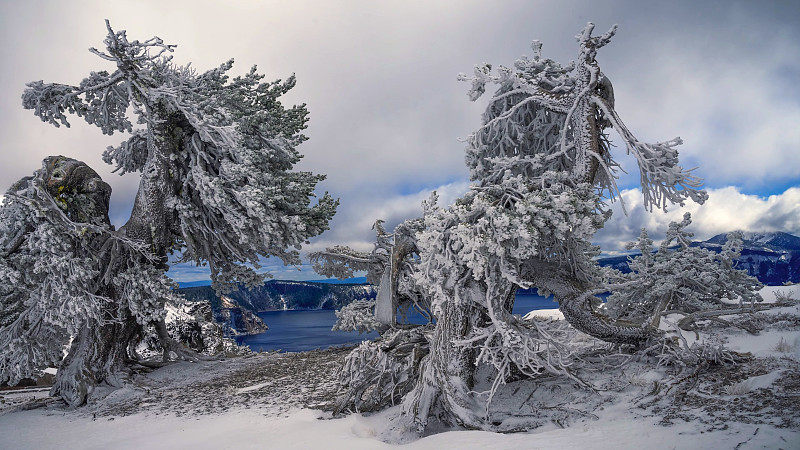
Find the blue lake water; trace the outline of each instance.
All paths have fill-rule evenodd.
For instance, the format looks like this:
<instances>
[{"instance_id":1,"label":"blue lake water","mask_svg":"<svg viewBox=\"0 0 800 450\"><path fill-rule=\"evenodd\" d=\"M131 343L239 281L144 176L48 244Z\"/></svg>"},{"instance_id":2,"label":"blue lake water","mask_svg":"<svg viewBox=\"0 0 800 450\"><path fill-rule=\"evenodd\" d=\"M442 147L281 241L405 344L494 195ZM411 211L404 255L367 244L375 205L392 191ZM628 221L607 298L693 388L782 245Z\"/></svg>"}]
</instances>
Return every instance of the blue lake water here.
<instances>
[{"instance_id":1,"label":"blue lake water","mask_svg":"<svg viewBox=\"0 0 800 450\"><path fill-rule=\"evenodd\" d=\"M269 351L278 350L286 352L305 351L339 345L356 343L377 338L378 334L374 332L363 334L356 332L330 331L336 319L334 310L290 310L263 312L258 314L269 327L267 331L261 334L237 337L236 341L241 345L246 345L253 351ZM533 310L557 308L557 303L550 298L546 298L536 295L517 295L512 313L523 315ZM423 323L421 316L409 317L409 322L418 323Z\"/></svg>"}]
</instances>

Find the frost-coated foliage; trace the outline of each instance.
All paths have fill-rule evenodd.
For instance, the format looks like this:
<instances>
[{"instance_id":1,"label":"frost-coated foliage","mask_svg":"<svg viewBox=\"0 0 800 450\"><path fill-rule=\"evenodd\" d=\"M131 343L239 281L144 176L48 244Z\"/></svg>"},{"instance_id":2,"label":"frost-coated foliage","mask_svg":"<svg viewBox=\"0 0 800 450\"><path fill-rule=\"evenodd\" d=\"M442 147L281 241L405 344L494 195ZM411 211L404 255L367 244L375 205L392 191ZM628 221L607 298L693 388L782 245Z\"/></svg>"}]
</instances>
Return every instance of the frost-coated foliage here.
<instances>
[{"instance_id":1,"label":"frost-coated foliage","mask_svg":"<svg viewBox=\"0 0 800 450\"><path fill-rule=\"evenodd\" d=\"M243 76L229 78L232 60L204 73L172 64L170 54L175 48L156 37L145 41L129 40L125 31L114 31L108 23L104 50L89 50L117 67L112 71L94 71L76 86L38 81L29 83L22 97L22 105L48 124L69 126L67 114L77 115L107 134L128 132L126 141L105 151L103 159L121 173L140 172L140 185L129 221L116 231L109 223L108 211L111 189L85 164L63 157L47 157L42 170L18 183L7 193L0 214L0 327L0 379L15 381L46 365L61 364L52 393L75 407L83 403L99 382L118 385L127 364L139 358L134 347L146 339L156 340L165 360L176 358L195 360L200 356L177 341L175 335L193 336L203 326L166 326L165 307L184 303L165 274L169 253L178 252L181 260L210 266L214 286L221 292L236 283L261 284L265 275L255 272L262 257L277 256L288 264L299 264L298 250L307 239L325 231L338 203L326 194L312 206L315 186L325 176L291 170L301 157L295 146L303 142L308 113L304 105L284 107L278 99L295 85L295 78L267 83L254 67Z\"/></svg>"},{"instance_id":2,"label":"frost-coated foliage","mask_svg":"<svg viewBox=\"0 0 800 450\"><path fill-rule=\"evenodd\" d=\"M525 287L530 287L521 271L525 262L533 258L573 265L572 269L585 280L593 268L589 258L599 251L588 242L595 230L602 226L606 217L599 210L599 201L588 182L572 187L567 184L563 174L551 171L543 174L542 181L546 189L531 190L523 176L519 175L503 179L493 188L472 190L450 207L440 208L433 200L426 204L423 230L416 235L421 262L416 274L418 283L427 288L428 294L434 298L433 309L436 314L441 308L441 302L452 298L454 287L467 269L470 279L494 283L510 283Z\"/></svg>"},{"instance_id":3,"label":"frost-coated foliage","mask_svg":"<svg viewBox=\"0 0 800 450\"><path fill-rule=\"evenodd\" d=\"M137 323L144 326L153 322L164 320L166 312L164 308L167 301L173 304L183 304L182 296L176 293L177 283L166 277L163 272L153 267L141 266L132 266L127 270L118 274L113 283L120 294L120 298L127 301L127 306L130 310Z\"/></svg>"},{"instance_id":4,"label":"frost-coated foliage","mask_svg":"<svg viewBox=\"0 0 800 450\"><path fill-rule=\"evenodd\" d=\"M15 383L61 361L70 336L74 336L88 320L103 323L115 319L103 314L114 301L97 293L96 288L101 269L98 261L92 257L98 240L109 231L100 224L72 222L48 191L44 179L47 169L43 168L30 177L20 181L10 189L0 210L0 307L3 313L0 330L0 380ZM62 197L61 201L73 203L72 198Z\"/></svg>"},{"instance_id":5,"label":"frost-coated foliage","mask_svg":"<svg viewBox=\"0 0 800 450\"><path fill-rule=\"evenodd\" d=\"M182 252L182 260L210 265L214 281L256 284L264 278L238 263L249 263L256 267L261 256L278 256L288 264L299 264L298 251L285 251L287 247L300 247L308 238L325 231L338 203L326 194L317 205L308 207L316 185L325 176L289 171L301 157L295 147L307 138L300 133L306 126L308 112L304 105L285 108L277 99L296 85L294 76L284 81L265 82L254 66L245 76L230 78L227 74L234 64L231 60L210 71L198 74L193 68L173 65L169 53L175 49L157 37L143 42L129 41L125 31L114 32L109 25L105 51L90 49L98 56L117 65L115 72L93 72L77 86L31 82L23 96L23 105L49 124L70 126L65 113L74 113L108 134L118 131L131 132L131 136L117 147L110 147L104 154L104 159L122 173L142 172L144 187L148 178L163 186L150 188L149 195L162 194L166 214L178 216L149 218L170 232L162 246ZM135 115L136 129L126 114L130 106Z\"/></svg>"},{"instance_id":6,"label":"frost-coated foliage","mask_svg":"<svg viewBox=\"0 0 800 450\"><path fill-rule=\"evenodd\" d=\"M629 259L630 274L617 274L611 285L613 292L605 306L608 315L615 319L622 319L639 323L649 322L658 327L660 316L666 312L688 314L704 311L728 309L734 306L751 305L762 300L757 292L763 285L745 271L736 269L735 260L739 257L743 245L741 232L730 233L726 242L719 253L708 249L690 246L691 234L684 230L691 222L690 214L686 213L682 221L670 223L666 237L656 251L644 228L637 242L628 244L629 249L636 249L642 254ZM727 299L735 303L725 303L720 299Z\"/></svg>"},{"instance_id":7,"label":"frost-coated foliage","mask_svg":"<svg viewBox=\"0 0 800 450\"><path fill-rule=\"evenodd\" d=\"M360 333L367 333L378 329L382 326L374 317L375 300L356 300L343 307L335 312L337 319L331 331L357 331Z\"/></svg>"},{"instance_id":8,"label":"frost-coated foliage","mask_svg":"<svg viewBox=\"0 0 800 450\"><path fill-rule=\"evenodd\" d=\"M606 191L613 198L617 191L615 182L618 165L612 157L608 140L603 130L611 126L622 138L629 154L634 155L638 164L646 209L665 209L669 203L682 204L688 198L702 204L707 197L706 192L697 190L701 185L701 180L678 166L678 153L674 148L682 142L679 137L662 143L650 144L641 142L628 130L614 109L614 97L612 83L601 71L595 58L599 49L608 44L616 32L616 25L601 36L591 37L594 25L590 23L578 36L579 53L576 61L566 66L541 57L542 44L535 40L532 46L535 55L517 60L512 68L500 66L493 72L490 64L476 66L473 78L461 73L459 79L471 82L470 100L481 98L489 84L496 84L498 88L484 114L482 126L469 137L466 160L471 172L471 179L483 186L496 184L498 180L509 175L522 174L532 183L545 172L551 170L568 173L575 182L586 181Z\"/></svg>"}]
</instances>

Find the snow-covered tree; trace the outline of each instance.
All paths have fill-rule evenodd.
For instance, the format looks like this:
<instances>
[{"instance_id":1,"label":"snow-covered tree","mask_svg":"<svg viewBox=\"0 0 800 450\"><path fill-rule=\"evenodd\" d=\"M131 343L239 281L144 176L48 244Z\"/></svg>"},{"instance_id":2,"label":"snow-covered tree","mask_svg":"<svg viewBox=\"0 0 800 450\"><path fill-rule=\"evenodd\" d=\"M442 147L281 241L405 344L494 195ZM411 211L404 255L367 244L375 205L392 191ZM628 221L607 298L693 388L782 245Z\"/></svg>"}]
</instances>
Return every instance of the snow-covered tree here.
<instances>
[{"instance_id":1,"label":"snow-covered tree","mask_svg":"<svg viewBox=\"0 0 800 450\"><path fill-rule=\"evenodd\" d=\"M64 356L63 349L70 336L78 334L85 320L107 323L114 319L103 314L109 307L109 300L93 288L101 269L91 254L98 252L104 232L108 229L107 207L111 189L91 169L73 160L63 161L49 157L42 169L13 185L0 212L0 301L5 314L0 332L0 373L13 384L49 365L57 365ZM71 193L59 182L67 178L77 189ZM81 205L70 209L70 218L59 206L66 204ZM92 192L84 192L82 188L94 184ZM61 170L54 179L53 170Z\"/></svg>"},{"instance_id":2,"label":"snow-covered tree","mask_svg":"<svg viewBox=\"0 0 800 450\"><path fill-rule=\"evenodd\" d=\"M405 221L396 227L393 233L386 233L382 220L375 221L376 240L372 252L361 252L346 246L334 246L320 252L313 252L309 254L314 270L321 275L343 279L351 277L358 271L365 271L367 275L367 282L378 286L378 294L375 301L350 304L337 313L338 320L333 330L385 330L387 326L397 326L397 313L407 314L412 308L431 320L430 304L417 285L412 275L417 262L413 257L417 252L415 234L420 231L421 221L415 219ZM371 317L364 312L369 308L373 309Z\"/></svg>"},{"instance_id":3,"label":"snow-covered tree","mask_svg":"<svg viewBox=\"0 0 800 450\"><path fill-rule=\"evenodd\" d=\"M246 75L229 79L232 60L204 73L171 63L173 47L156 37L145 41L129 40L125 31L114 31L107 22L106 50L89 49L93 53L116 66L114 70L93 72L76 86L31 81L22 96L23 106L49 124L69 126L67 113L77 115L107 134L126 132L131 135L117 147L109 147L102 156L122 174L140 172L140 185L129 220L116 231L107 218L110 187L83 163L64 157L48 157L43 168L10 188L0 214L0 308L16 316L0 330L3 358L0 362L0 378L15 379L44 365L61 362L53 392L72 405L82 404L98 382L117 383L131 357L131 346L142 337L144 327L153 327L161 343L165 358L193 358L197 355L170 339L164 320L164 304L175 297L174 284L164 275L170 253L179 252L180 259L210 266L214 286L221 291L236 283L255 285L265 276L256 272L262 257L276 256L288 264L299 263L298 249L309 238L325 231L338 203L326 193L312 206L315 186L325 176L291 170L301 157L295 147L307 138L301 134L308 120L305 105L284 107L278 99L295 85L294 76L284 81L265 82L254 66ZM61 352L73 337L67 356L61 360Z\"/></svg>"},{"instance_id":4,"label":"snow-covered tree","mask_svg":"<svg viewBox=\"0 0 800 450\"><path fill-rule=\"evenodd\" d=\"M483 363L497 371L491 392L514 372L570 376L571 349L554 338L554 331L522 323L511 314L517 287L536 288L543 294L553 294L566 320L577 330L613 343L641 345L660 333L648 324L620 324L600 312L596 295L604 290L602 273L591 258L599 252L589 241L611 214L603 200L617 198L616 180L618 167L604 130L613 127L638 165L646 209L661 208L690 199L701 203L707 198L699 179L678 165L677 138L658 144L643 143L630 132L615 111L612 83L596 62L597 51L609 43L617 28L593 38L591 23L577 37L579 48L577 60L566 67L541 56L541 43L533 42L533 57L523 57L510 67L477 66L474 77L460 76L471 83L470 99L480 98L490 83L498 86L485 111L481 127L469 137L466 160L473 184L472 190L450 207L429 206L425 212L423 231L417 235L420 260L416 281L431 295L434 315L437 319L430 354L422 364L420 381L404 400L404 411L421 430L433 415L470 427L481 428L487 426L473 391L475 368Z\"/></svg>"},{"instance_id":5,"label":"snow-covered tree","mask_svg":"<svg viewBox=\"0 0 800 450\"><path fill-rule=\"evenodd\" d=\"M684 325L688 326L694 319L732 313L746 304L752 308L755 302L762 300L757 292L763 285L745 270L736 269L736 261L740 255L743 245L741 232L730 233L726 242L719 253L702 247L690 247L692 234L685 230L691 223L691 216L686 212L682 222L671 222L665 238L656 251L644 228L637 242L628 244L629 249L637 249L642 255L629 258L630 273L616 275L609 286L612 293L604 309L614 320L625 320L635 323L648 323L654 327L659 327L661 316L670 312L685 315Z\"/></svg>"},{"instance_id":6,"label":"snow-covered tree","mask_svg":"<svg viewBox=\"0 0 800 450\"><path fill-rule=\"evenodd\" d=\"M590 23L577 37L579 48L577 61L566 66L541 56L541 43L534 41L532 57L523 57L511 67L478 65L473 78L462 74L459 79L471 82L470 97L474 101L485 93L489 85L497 85L479 128L467 139L466 161L473 184L469 192L450 206L438 206L435 196L423 205L424 215L404 237L405 246L414 250L406 265L413 287L424 298L435 320L424 333L429 344L418 364L408 364L406 354L393 358L385 354L397 346L359 347L348 364L360 361L373 368L379 361L394 381L411 369L417 375L413 387L404 382L403 413L412 425L423 431L430 417L471 428L494 428L487 420L489 403L498 386L513 376L559 375L578 381L570 369L576 349L568 344L572 332L560 326L523 321L511 314L517 288L537 288L541 294L553 294L568 323L578 330L605 341L637 347L662 336L653 324L617 321L605 314L596 295L606 291L607 275L591 259L600 251L590 243L593 235L611 215L606 202L619 198L616 181L619 168L604 130L613 128L638 164L645 207L650 211L691 200L701 203L707 198L699 179L678 165L679 138L656 144L643 143L628 130L614 109L613 85L595 60L597 51L611 41L617 27L600 36L592 36L594 26ZM349 389L346 398L355 408L388 401L375 393L389 392L372 369L345 366L344 378ZM483 366L495 373L487 397L476 392L475 371ZM382 284L396 295L398 284ZM398 334L384 334L395 340Z\"/></svg>"}]
</instances>

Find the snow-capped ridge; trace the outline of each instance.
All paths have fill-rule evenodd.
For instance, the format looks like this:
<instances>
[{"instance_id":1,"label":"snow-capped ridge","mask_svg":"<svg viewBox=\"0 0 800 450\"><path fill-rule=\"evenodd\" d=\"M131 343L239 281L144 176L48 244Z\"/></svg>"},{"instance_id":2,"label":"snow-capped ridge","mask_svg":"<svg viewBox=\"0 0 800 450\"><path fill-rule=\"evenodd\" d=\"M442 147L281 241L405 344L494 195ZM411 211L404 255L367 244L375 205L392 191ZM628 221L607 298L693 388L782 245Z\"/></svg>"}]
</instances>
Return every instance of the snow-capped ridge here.
<instances>
[{"instance_id":1,"label":"snow-capped ridge","mask_svg":"<svg viewBox=\"0 0 800 450\"><path fill-rule=\"evenodd\" d=\"M772 232L743 232L743 243L746 248L760 248L773 251L800 251L800 237L795 236L788 233L777 231ZM705 241L700 244L723 245L727 242L727 233L719 234Z\"/></svg>"}]
</instances>

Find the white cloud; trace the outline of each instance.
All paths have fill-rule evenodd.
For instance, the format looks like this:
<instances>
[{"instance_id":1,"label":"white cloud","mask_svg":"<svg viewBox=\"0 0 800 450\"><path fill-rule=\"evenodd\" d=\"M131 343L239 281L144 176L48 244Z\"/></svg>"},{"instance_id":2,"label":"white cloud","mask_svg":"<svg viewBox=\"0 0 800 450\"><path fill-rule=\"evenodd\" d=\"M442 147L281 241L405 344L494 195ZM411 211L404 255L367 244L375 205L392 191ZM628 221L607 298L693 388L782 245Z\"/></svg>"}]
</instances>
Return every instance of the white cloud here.
<instances>
[{"instance_id":1,"label":"white cloud","mask_svg":"<svg viewBox=\"0 0 800 450\"><path fill-rule=\"evenodd\" d=\"M422 216L422 202L430 197L431 191L436 191L439 196L439 205L449 205L468 190L470 184L464 180L451 183L405 195L387 193L383 195L373 192L366 192L361 195L358 202L341 206L331 225L331 229L318 238L312 240L311 244L303 247L303 251L311 251L320 250L331 245L347 245L358 250L367 251L373 248L375 233L372 228L376 220L380 219L385 221L384 228L390 232L402 221Z\"/></svg>"},{"instance_id":2,"label":"white cloud","mask_svg":"<svg viewBox=\"0 0 800 450\"><path fill-rule=\"evenodd\" d=\"M798 29L768 14L737 3L725 8L716 8L713 19L704 26L693 23L691 17L682 18L681 32L668 33L668 26L661 22L651 29L649 23L633 24L631 29L622 28L608 50L611 62L604 58L603 50L598 57L614 83L618 111L633 132L645 141L663 141L679 135L686 142L679 149L685 167L698 166L708 185L714 187L733 185L765 192L778 180L783 183L800 178L800 102L800 90L796 83L800 70ZM643 33L642 39L630 39L631 34ZM704 17L701 9L696 17Z\"/></svg>"},{"instance_id":3,"label":"white cloud","mask_svg":"<svg viewBox=\"0 0 800 450\"><path fill-rule=\"evenodd\" d=\"M614 214L605 227L596 234L594 242L606 250L618 250L637 238L641 228L647 228L650 237L656 240L661 240L670 221L680 221L685 212L691 212L693 222L689 230L693 232L696 240L704 240L718 234L737 230L761 232L766 231L781 231L800 236L800 187L793 187L778 195L773 195L765 198L741 193L738 188L730 186L725 188L709 190L709 200L703 205L689 203L683 208L673 207L666 213L659 211L649 213L642 207L641 192L634 190L627 190L622 193L628 212L628 216L623 215L619 202L613 206Z\"/></svg>"}]
</instances>

